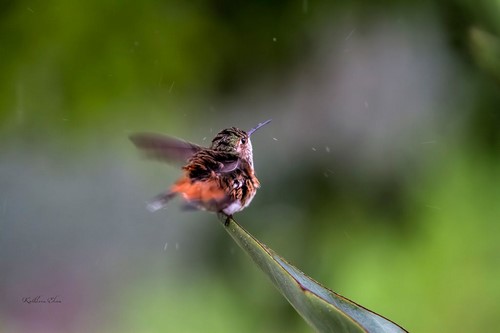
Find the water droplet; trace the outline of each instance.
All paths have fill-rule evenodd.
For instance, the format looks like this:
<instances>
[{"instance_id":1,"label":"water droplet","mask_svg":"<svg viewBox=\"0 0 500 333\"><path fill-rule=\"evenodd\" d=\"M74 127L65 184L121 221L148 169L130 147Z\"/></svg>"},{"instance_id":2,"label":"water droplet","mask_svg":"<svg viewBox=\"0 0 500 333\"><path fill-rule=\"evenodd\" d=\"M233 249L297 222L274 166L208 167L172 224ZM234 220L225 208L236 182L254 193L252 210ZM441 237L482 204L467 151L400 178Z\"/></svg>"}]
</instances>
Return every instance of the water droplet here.
<instances>
[{"instance_id":1,"label":"water droplet","mask_svg":"<svg viewBox=\"0 0 500 333\"><path fill-rule=\"evenodd\" d=\"M352 29L354 30L351 30L349 34L347 35L345 39L346 41L350 39L354 33L356 29Z\"/></svg>"}]
</instances>

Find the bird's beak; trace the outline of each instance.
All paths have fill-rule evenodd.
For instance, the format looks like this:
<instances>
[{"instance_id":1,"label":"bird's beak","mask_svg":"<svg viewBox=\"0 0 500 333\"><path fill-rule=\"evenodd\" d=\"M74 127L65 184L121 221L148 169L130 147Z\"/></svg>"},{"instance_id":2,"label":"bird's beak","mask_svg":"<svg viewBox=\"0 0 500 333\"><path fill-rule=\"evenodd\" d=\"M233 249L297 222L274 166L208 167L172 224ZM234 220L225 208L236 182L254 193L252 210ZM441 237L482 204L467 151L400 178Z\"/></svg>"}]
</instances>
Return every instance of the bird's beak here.
<instances>
[{"instance_id":1,"label":"bird's beak","mask_svg":"<svg viewBox=\"0 0 500 333\"><path fill-rule=\"evenodd\" d=\"M250 136L256 131L260 128L269 123L270 121L271 123L271 119L268 120L264 122L260 123L256 126L247 132L248 136Z\"/></svg>"}]
</instances>

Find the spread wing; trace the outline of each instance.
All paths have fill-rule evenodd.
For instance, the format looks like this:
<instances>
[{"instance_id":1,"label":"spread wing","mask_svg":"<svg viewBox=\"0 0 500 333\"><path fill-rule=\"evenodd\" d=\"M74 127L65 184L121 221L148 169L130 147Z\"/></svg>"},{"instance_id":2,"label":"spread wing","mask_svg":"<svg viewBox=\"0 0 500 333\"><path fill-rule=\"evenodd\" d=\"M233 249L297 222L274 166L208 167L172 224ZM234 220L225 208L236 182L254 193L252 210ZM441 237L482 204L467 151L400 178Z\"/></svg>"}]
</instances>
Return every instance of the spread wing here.
<instances>
[{"instance_id":1,"label":"spread wing","mask_svg":"<svg viewBox=\"0 0 500 333\"><path fill-rule=\"evenodd\" d=\"M195 144L184 141L163 135L151 133L139 133L129 136L130 140L140 149L143 151L148 158L152 158L168 162L175 162L184 164L196 153L203 149L203 148Z\"/></svg>"}]
</instances>

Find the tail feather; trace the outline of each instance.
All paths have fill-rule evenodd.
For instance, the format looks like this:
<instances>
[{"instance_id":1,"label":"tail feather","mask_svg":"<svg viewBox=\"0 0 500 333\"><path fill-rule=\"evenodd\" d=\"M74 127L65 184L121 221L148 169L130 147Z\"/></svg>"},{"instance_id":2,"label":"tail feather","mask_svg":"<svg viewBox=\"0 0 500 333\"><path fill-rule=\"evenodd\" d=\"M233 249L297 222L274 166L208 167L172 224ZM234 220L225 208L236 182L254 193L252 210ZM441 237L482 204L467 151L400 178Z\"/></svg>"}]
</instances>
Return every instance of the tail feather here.
<instances>
[{"instance_id":1,"label":"tail feather","mask_svg":"<svg viewBox=\"0 0 500 333\"><path fill-rule=\"evenodd\" d=\"M173 192L166 192L160 194L155 197L148 203L147 207L149 211L154 212L161 209L166 206L166 204L177 194Z\"/></svg>"},{"instance_id":2,"label":"tail feather","mask_svg":"<svg viewBox=\"0 0 500 333\"><path fill-rule=\"evenodd\" d=\"M210 181L197 181L193 182L189 177L185 176L180 179L167 191L156 196L148 205L148 210L154 212L163 208L172 198L178 194L180 194L185 201L185 205L184 208L188 210L199 210L220 211L223 206L228 202L229 198L218 182L216 180Z\"/></svg>"}]
</instances>

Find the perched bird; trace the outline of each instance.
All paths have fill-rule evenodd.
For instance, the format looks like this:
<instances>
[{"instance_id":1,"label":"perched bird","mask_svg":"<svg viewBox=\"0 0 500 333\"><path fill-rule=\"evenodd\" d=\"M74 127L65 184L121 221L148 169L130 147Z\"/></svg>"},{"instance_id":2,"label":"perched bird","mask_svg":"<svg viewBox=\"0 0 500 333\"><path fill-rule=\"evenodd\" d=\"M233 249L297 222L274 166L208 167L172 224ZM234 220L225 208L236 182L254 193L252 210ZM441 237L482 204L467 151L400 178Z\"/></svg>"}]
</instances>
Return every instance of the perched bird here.
<instances>
[{"instance_id":1,"label":"perched bird","mask_svg":"<svg viewBox=\"0 0 500 333\"><path fill-rule=\"evenodd\" d=\"M233 127L225 129L218 133L213 140L210 147L202 147L198 145L159 134L143 133L134 134L130 136L131 141L148 156L168 162L180 162L185 164L182 168L183 174L167 191L158 195L149 203L148 207L152 212L161 209L176 195L182 196L186 203L186 207L222 213L227 216L226 223L233 214L242 210L249 205L260 186L259 181L255 175L253 160L252 146L250 138L254 132L272 120L268 120L247 131Z\"/></svg>"}]
</instances>

